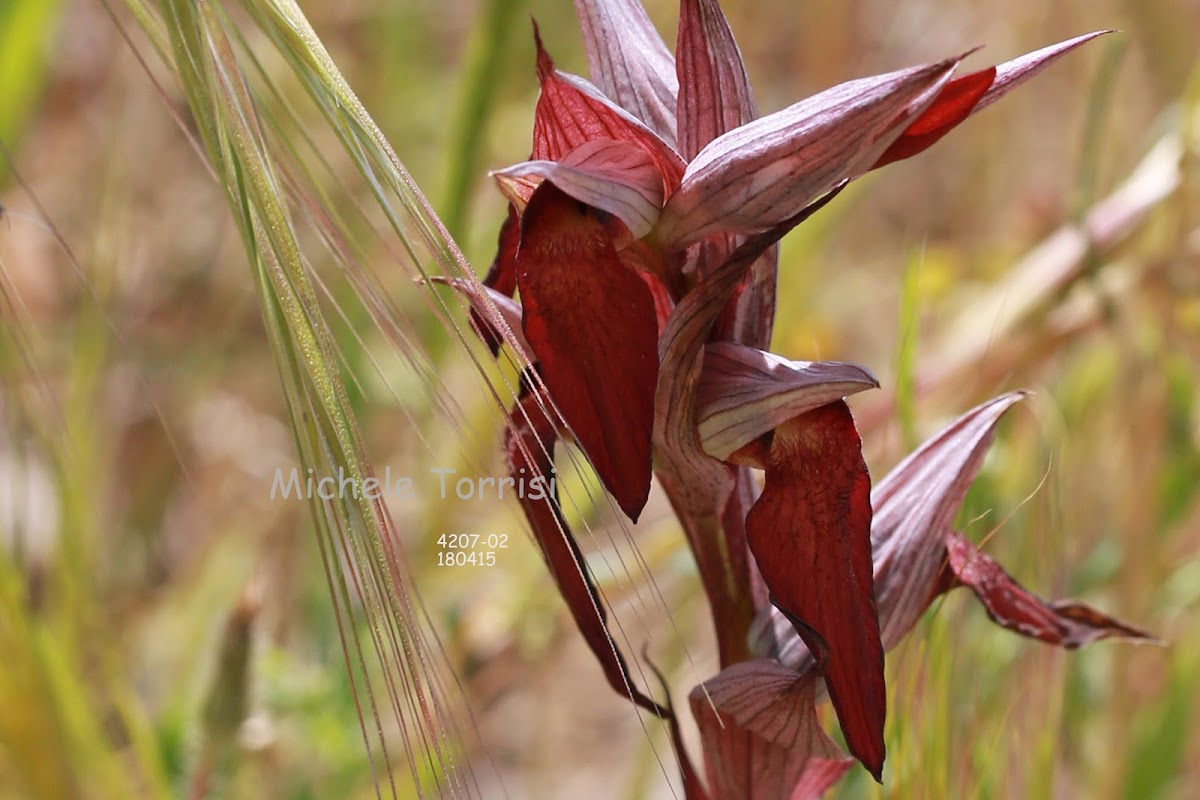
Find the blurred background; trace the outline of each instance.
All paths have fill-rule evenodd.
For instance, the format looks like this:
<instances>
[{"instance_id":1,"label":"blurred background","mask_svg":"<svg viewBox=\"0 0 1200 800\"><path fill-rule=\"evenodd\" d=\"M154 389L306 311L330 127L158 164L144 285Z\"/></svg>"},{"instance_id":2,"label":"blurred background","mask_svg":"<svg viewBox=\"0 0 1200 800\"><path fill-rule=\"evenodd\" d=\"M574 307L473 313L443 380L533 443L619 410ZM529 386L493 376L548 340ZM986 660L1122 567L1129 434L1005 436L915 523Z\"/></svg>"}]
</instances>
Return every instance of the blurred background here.
<instances>
[{"instance_id":1,"label":"blurred background","mask_svg":"<svg viewBox=\"0 0 1200 800\"><path fill-rule=\"evenodd\" d=\"M889 655L889 762L882 789L857 768L835 797L1180 798L1200 796L1200 493L1200 5L1193 0L1068 0L1052 3L934 0L770 0L726 8L764 113L841 81L987 45L966 66L977 69L1092 29L1121 29L1069 56L920 156L869 175L784 242L774 349L791 358L856 361L879 376L883 390L854 399L874 477L971 405L1007 389L1032 388L1037 396L1011 413L959 523L1029 588L1046 597L1077 597L1158 634L1166 647L1104 643L1070 654L995 629L974 600L955 592L937 603L905 644ZM274 470L296 466L295 439L253 276L223 192L186 134L196 131L180 89L133 13L95 0L0 0L0 289L0 797L375 797L380 770L408 771L401 751L369 757L330 586L347 585L329 565L307 504L269 498ZM608 690L559 599L513 502L443 503L428 484L390 506L412 578L473 731L461 748L489 797L671 797L675 771L664 732ZM571 4L550 0L306 0L302 10L478 273L488 265L505 204L485 173L527 157L536 91L529 14L563 70L587 71ZM380 326L352 273L320 252L320 225L303 229L370 462L397 475L426 475L431 467L500 475L501 417L473 362L427 289L396 265L395 241L361 233L352 257L384 290L391 326ZM640 524L622 529L584 476L567 469L571 521L591 527L580 541L619 619L629 655L643 649L668 673L677 704L717 667L707 610L678 526L658 492ZM322 155L319 207L352 210L371 200L364 180L241 5L227 4L228 27L240 30L287 137ZM494 568L439 567L439 536L453 532L509 535ZM646 2L666 41L674 42L676 4Z\"/></svg>"}]
</instances>

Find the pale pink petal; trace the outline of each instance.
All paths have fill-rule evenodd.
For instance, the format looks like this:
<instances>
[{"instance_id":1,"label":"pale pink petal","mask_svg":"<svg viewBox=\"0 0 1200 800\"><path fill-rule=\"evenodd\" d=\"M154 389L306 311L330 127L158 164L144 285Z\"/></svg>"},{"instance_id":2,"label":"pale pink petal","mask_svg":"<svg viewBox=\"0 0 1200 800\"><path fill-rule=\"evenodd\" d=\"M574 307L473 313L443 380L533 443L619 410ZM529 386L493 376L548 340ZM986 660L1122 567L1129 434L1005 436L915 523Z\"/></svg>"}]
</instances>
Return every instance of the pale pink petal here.
<instances>
[{"instance_id":1,"label":"pale pink petal","mask_svg":"<svg viewBox=\"0 0 1200 800\"><path fill-rule=\"evenodd\" d=\"M975 106L972 113L977 113L1036 75L1063 55L1094 39L1114 31L1108 30L1100 30L1069 39L1032 52L996 66L996 76L988 91Z\"/></svg>"},{"instance_id":2,"label":"pale pink petal","mask_svg":"<svg viewBox=\"0 0 1200 800\"><path fill-rule=\"evenodd\" d=\"M540 165L556 163L542 160L535 160L520 163L507 168L488 173L496 182L498 187L519 214L523 214L526 206L533 193L546 177L540 170Z\"/></svg>"},{"instance_id":3,"label":"pale pink petal","mask_svg":"<svg viewBox=\"0 0 1200 800\"><path fill-rule=\"evenodd\" d=\"M591 80L612 100L638 118L669 144L674 144L676 127L676 97L678 90L674 60L647 16L639 0L574 0L585 47Z\"/></svg>"},{"instance_id":4,"label":"pale pink petal","mask_svg":"<svg viewBox=\"0 0 1200 800\"><path fill-rule=\"evenodd\" d=\"M575 199L616 216L628 227L634 238L641 238L651 230L658 218L663 200L663 182L661 173L646 150L639 146L611 139L600 139L587 142L569 152L560 161L538 160L525 162L492 173L501 189L518 208L522 209L535 188L544 179L549 180L565 193Z\"/></svg>"},{"instance_id":5,"label":"pale pink petal","mask_svg":"<svg viewBox=\"0 0 1200 800\"><path fill-rule=\"evenodd\" d=\"M700 150L718 136L754 120L758 114L741 55L717 0L682 0L680 10L676 68L679 81L678 114L678 141L681 154L687 159L695 157Z\"/></svg>"},{"instance_id":6,"label":"pale pink petal","mask_svg":"<svg viewBox=\"0 0 1200 800\"><path fill-rule=\"evenodd\" d=\"M691 692L689 699L701 733L710 792L714 800L802 800L819 797L854 764L824 732L815 710L817 676L812 672L802 676L770 660L755 660L733 665Z\"/></svg>"},{"instance_id":7,"label":"pale pink petal","mask_svg":"<svg viewBox=\"0 0 1200 800\"><path fill-rule=\"evenodd\" d=\"M763 434L804 413L854 393L878 387L878 382L868 371L855 365L836 362L791 361L775 354L726 342L707 344L697 398L700 435L705 451L717 459L726 460L735 451Z\"/></svg>"},{"instance_id":8,"label":"pale pink petal","mask_svg":"<svg viewBox=\"0 0 1200 800\"><path fill-rule=\"evenodd\" d=\"M717 0L682 0L675 61L680 82L678 110L679 125L678 138L680 152L689 160L715 138L757 118L758 112L740 52ZM769 347L775 309L778 248L772 246L752 267L749 277L726 308L716 326L718 338L764 349ZM741 236L720 235L707 238L698 248L696 270L702 276L717 268L740 243Z\"/></svg>"},{"instance_id":9,"label":"pale pink petal","mask_svg":"<svg viewBox=\"0 0 1200 800\"><path fill-rule=\"evenodd\" d=\"M958 58L841 84L784 110L742 126L719 137L704 148L687 167L680 188L669 200L659 224L659 238L668 248L682 248L715 232L761 232L780 224L843 181L865 173L893 141L939 92L958 65Z\"/></svg>"},{"instance_id":10,"label":"pale pink petal","mask_svg":"<svg viewBox=\"0 0 1200 800\"><path fill-rule=\"evenodd\" d=\"M894 647L911 630L934 596L938 576L945 558L945 536L992 443L996 426L1007 410L1026 396L1022 392L1007 393L972 409L912 453L877 484L871 495L874 514L872 529L873 561L884 648Z\"/></svg>"}]
</instances>

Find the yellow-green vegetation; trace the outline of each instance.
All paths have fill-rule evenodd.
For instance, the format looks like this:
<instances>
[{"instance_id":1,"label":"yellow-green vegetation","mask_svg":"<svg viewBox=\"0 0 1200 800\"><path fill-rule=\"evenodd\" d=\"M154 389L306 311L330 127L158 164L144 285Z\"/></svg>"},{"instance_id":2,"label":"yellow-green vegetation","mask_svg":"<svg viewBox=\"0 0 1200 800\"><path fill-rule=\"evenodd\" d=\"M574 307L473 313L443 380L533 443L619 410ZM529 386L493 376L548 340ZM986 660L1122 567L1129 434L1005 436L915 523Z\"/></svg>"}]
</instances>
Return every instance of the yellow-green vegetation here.
<instances>
[{"instance_id":1,"label":"yellow-green vegetation","mask_svg":"<svg viewBox=\"0 0 1200 800\"><path fill-rule=\"evenodd\" d=\"M514 364L495 365L474 339L458 296L417 279L487 268L505 203L485 173L527 157L536 81L525 15L535 14L549 43L578 41L569 2L476 0L435 3L374 0L0 0L0 726L0 798L361 798L381 796L670 797L677 776L663 727L611 693L568 619L514 502L441 500L435 468L470 477L504 474L497 442L517 380ZM728 7L764 111L837 82L987 44L986 64L1092 29L1123 30L1060 64L923 155L870 175L784 241L774 349L792 358L849 360L872 368L884 388L852 401L876 477L939 425L982 399L1015 387L1037 392L1006 424L958 523L1035 592L1077 597L1160 635L1166 647L1103 643L1068 654L991 627L978 606L952 593L937 602L907 642L889 656L888 764L883 789L857 769L835 795L928 798L1183 798L1200 796L1200 492L1200 24L1184 0L1055 4L769 1ZM620 526L579 458L562 460L566 512L615 615L614 637L688 686L716 671L708 614L677 523L657 493L637 527ZM412 491L372 500L271 498L276 469L300 475L412 476ZM493 566L438 566L449 533L507 536ZM561 67L583 73L582 47L552 49ZM645 3L670 41L674 3Z\"/></svg>"}]
</instances>

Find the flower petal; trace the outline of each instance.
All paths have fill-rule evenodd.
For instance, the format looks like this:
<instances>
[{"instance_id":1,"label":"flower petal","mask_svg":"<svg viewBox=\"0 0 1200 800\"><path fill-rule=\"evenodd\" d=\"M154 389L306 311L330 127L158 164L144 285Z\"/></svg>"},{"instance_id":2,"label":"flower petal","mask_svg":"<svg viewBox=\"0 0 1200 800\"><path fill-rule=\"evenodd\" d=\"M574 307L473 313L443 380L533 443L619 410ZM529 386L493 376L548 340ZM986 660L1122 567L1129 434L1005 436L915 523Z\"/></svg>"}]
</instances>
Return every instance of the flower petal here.
<instances>
[{"instance_id":1,"label":"flower petal","mask_svg":"<svg viewBox=\"0 0 1200 800\"><path fill-rule=\"evenodd\" d=\"M561 161L538 160L525 162L491 173L511 202L519 208L524 206L541 179L551 180L559 189L577 200L615 215L623 221L634 238L641 238L650 232L657 220L663 201L663 186L662 175L648 153L639 146L611 139L599 139L587 142L567 153Z\"/></svg>"},{"instance_id":2,"label":"flower petal","mask_svg":"<svg viewBox=\"0 0 1200 800\"><path fill-rule=\"evenodd\" d=\"M1105 638L1115 637L1139 640L1155 640L1151 634L1103 614L1084 604L1072 601L1047 603L1023 588L994 560L978 550L958 533L950 533L945 540L949 569L958 583L970 587L984 606L989 617L998 624L1021 635L1071 649Z\"/></svg>"},{"instance_id":3,"label":"flower petal","mask_svg":"<svg viewBox=\"0 0 1200 800\"><path fill-rule=\"evenodd\" d=\"M498 234L497 253L483 281L485 285L508 297L512 297L516 290L516 258L520 237L520 215L518 209L510 204L507 215Z\"/></svg>"},{"instance_id":4,"label":"flower petal","mask_svg":"<svg viewBox=\"0 0 1200 800\"><path fill-rule=\"evenodd\" d=\"M872 495L874 514L872 529L875 582L884 648L890 650L902 640L939 593L956 585L970 585L996 622L1025 635L1069 647L1112 636L1151 640L1146 632L1104 615L1078 602L1045 603L1022 589L993 561L949 529L994 437L996 426L1007 410L1024 397L1024 393L1008 393L972 409L915 451L877 485ZM793 669L804 670L813 665L813 658L782 614L761 612L752 632L755 653L773 656Z\"/></svg>"},{"instance_id":5,"label":"flower petal","mask_svg":"<svg viewBox=\"0 0 1200 800\"><path fill-rule=\"evenodd\" d=\"M733 342L758 349L769 349L773 331L776 302L779 247L772 245L752 266L744 281L735 291L715 324L713 339ZM744 235L718 234L699 243L698 272L706 275L713 265L719 265L744 239Z\"/></svg>"},{"instance_id":6,"label":"flower petal","mask_svg":"<svg viewBox=\"0 0 1200 800\"><path fill-rule=\"evenodd\" d=\"M835 191L774 230L749 238L720 266L683 297L668 320L659 341L661 364L655 398L654 443L657 475L687 536L714 616L722 665L745 659L746 633L755 611L761 606L761 583L748 552L741 525L730 524L744 518L739 512L749 504L734 490L745 489L749 477L744 468L736 471L705 453L699 438L696 400L703 363L703 349L720 314L756 260L786 232L831 201Z\"/></svg>"},{"instance_id":7,"label":"flower petal","mask_svg":"<svg viewBox=\"0 0 1200 800\"><path fill-rule=\"evenodd\" d=\"M520 223L518 210L510 203L505 221L503 222L498 235L497 252L482 283L485 287L511 299L516 290L516 255L520 233ZM498 354L503 339L489 312L483 314L473 301L470 316L473 329L477 331L494 357ZM514 334L520 331L519 327L513 327Z\"/></svg>"},{"instance_id":8,"label":"flower petal","mask_svg":"<svg viewBox=\"0 0 1200 800\"><path fill-rule=\"evenodd\" d=\"M997 70L992 67L956 79L948 83L936 99L888 148L874 165L873 169L913 156L930 147L971 115L979 102L993 84Z\"/></svg>"},{"instance_id":9,"label":"flower petal","mask_svg":"<svg viewBox=\"0 0 1200 800\"><path fill-rule=\"evenodd\" d=\"M817 676L813 673L802 676L766 659L732 665L690 693L689 699L700 730L710 788L713 798L738 798L742 800L801 800L818 797L839 780L853 763L823 731L815 709Z\"/></svg>"},{"instance_id":10,"label":"flower petal","mask_svg":"<svg viewBox=\"0 0 1200 800\"><path fill-rule=\"evenodd\" d=\"M934 597L938 576L945 558L943 541L993 441L996 427L1006 411L1026 396L1021 392L1003 394L968 411L897 465L875 488L872 494L874 513L872 532L876 585L884 646L890 650L911 630Z\"/></svg>"},{"instance_id":11,"label":"flower petal","mask_svg":"<svg viewBox=\"0 0 1200 800\"><path fill-rule=\"evenodd\" d=\"M679 148L685 159L694 158L700 150L717 137L757 118L758 113L741 55L717 0L683 0L681 4L677 48Z\"/></svg>"},{"instance_id":12,"label":"flower petal","mask_svg":"<svg viewBox=\"0 0 1200 800\"><path fill-rule=\"evenodd\" d=\"M748 543L774 602L791 620L817 661L851 751L879 781L885 755L883 729L886 711L883 650L872 582L870 480L861 452L861 442L846 402L838 401L802 415L776 429L768 449L764 490L746 519Z\"/></svg>"},{"instance_id":13,"label":"flower petal","mask_svg":"<svg viewBox=\"0 0 1200 800\"><path fill-rule=\"evenodd\" d=\"M657 329L658 333L661 334L674 308L674 303L664 283L656 276L648 272L635 269L639 276L646 284L652 297L655 310ZM629 262L622 253L622 262L629 266Z\"/></svg>"},{"instance_id":14,"label":"flower petal","mask_svg":"<svg viewBox=\"0 0 1200 800\"><path fill-rule=\"evenodd\" d=\"M651 482L650 444L654 413L654 394L658 371L656 314L650 290L638 274L622 265L599 212L569 197L551 183L543 183L533 195L523 218L518 263L518 284L524 308L523 331L540 364L549 393L605 485L628 516L635 521L647 499Z\"/></svg>"},{"instance_id":15,"label":"flower petal","mask_svg":"<svg viewBox=\"0 0 1200 800\"><path fill-rule=\"evenodd\" d=\"M792 216L843 180L864 174L892 142L941 90L957 65L958 58L844 83L785 109L735 129L713 140L689 163L679 190L669 199L658 229L663 245L676 250L716 232L750 232L767 230Z\"/></svg>"},{"instance_id":16,"label":"flower petal","mask_svg":"<svg viewBox=\"0 0 1200 800\"><path fill-rule=\"evenodd\" d=\"M697 400L700 436L706 453L725 461L732 453L763 434L804 413L844 397L879 385L875 378L862 367L838 362L791 361L775 354L726 342L707 344Z\"/></svg>"},{"instance_id":17,"label":"flower petal","mask_svg":"<svg viewBox=\"0 0 1200 800\"><path fill-rule=\"evenodd\" d=\"M680 83L678 113L680 122L678 137L680 152L689 160L715 138L757 118L758 112L740 52L717 0L684 0L681 4L676 63ZM769 346L774 317L778 248L772 247L756 261L745 281L728 304L717 324L719 338L763 349ZM700 243L696 268L699 275L705 275L725 261L741 241L739 236L719 235Z\"/></svg>"},{"instance_id":18,"label":"flower petal","mask_svg":"<svg viewBox=\"0 0 1200 800\"><path fill-rule=\"evenodd\" d=\"M513 341L524 363L533 363L533 351L524 337L521 325L523 308L514 299L482 283L464 279L435 275L430 277L431 282L451 286L468 300L471 310L470 317L472 325L481 338L492 350L494 356L500 345L506 341L505 327L512 333Z\"/></svg>"},{"instance_id":19,"label":"flower petal","mask_svg":"<svg viewBox=\"0 0 1200 800\"><path fill-rule=\"evenodd\" d=\"M678 92L674 59L638 0L574 0L586 51L590 77L606 95L653 130L666 142L673 145L676 131L676 96Z\"/></svg>"},{"instance_id":20,"label":"flower petal","mask_svg":"<svg viewBox=\"0 0 1200 800\"><path fill-rule=\"evenodd\" d=\"M684 162L669 144L626 111L605 98L597 88L581 78L558 71L543 47L535 26L535 38L538 50L538 76L541 83L541 90L535 112L532 160L560 161L570 151L587 142L598 139L614 139L640 146L650 155L662 174L664 196L669 196L678 186L684 171Z\"/></svg>"},{"instance_id":21,"label":"flower petal","mask_svg":"<svg viewBox=\"0 0 1200 800\"><path fill-rule=\"evenodd\" d=\"M556 489L550 479L554 474L553 452L557 438L556 426L546 413L547 404L536 394L528 392L518 402L506 432L506 451L510 474L532 487L530 476L543 477L544 497L536 498L532 488L520 495L520 502L555 583L584 639L599 662L610 685L615 691L641 707L661 716L666 711L634 686L626 662L606 626L606 612L575 539L562 516Z\"/></svg>"},{"instance_id":22,"label":"flower petal","mask_svg":"<svg viewBox=\"0 0 1200 800\"><path fill-rule=\"evenodd\" d=\"M1097 31L1058 43L1002 64L966 75L949 82L934 101L881 156L874 168L916 155L929 147L970 116L985 108L1041 71L1062 56L1089 41L1112 31Z\"/></svg>"},{"instance_id":23,"label":"flower petal","mask_svg":"<svg viewBox=\"0 0 1200 800\"><path fill-rule=\"evenodd\" d=\"M988 92L971 112L977 113L1036 75L1059 58L1091 40L1116 31L1110 30L1100 30L1078 36L1046 47L1001 64L996 67L996 78Z\"/></svg>"},{"instance_id":24,"label":"flower petal","mask_svg":"<svg viewBox=\"0 0 1200 800\"><path fill-rule=\"evenodd\" d=\"M878 483L872 493L873 518L871 527L873 575L879 610L881 637L885 651L894 648L912 628L940 590L940 575L945 562L944 538L993 440L996 426L1006 411L1026 395L1016 392L1002 395L974 408L920 446ZM812 667L813 657L781 615L762 612L754 627L754 652L774 657L798 671Z\"/></svg>"}]
</instances>

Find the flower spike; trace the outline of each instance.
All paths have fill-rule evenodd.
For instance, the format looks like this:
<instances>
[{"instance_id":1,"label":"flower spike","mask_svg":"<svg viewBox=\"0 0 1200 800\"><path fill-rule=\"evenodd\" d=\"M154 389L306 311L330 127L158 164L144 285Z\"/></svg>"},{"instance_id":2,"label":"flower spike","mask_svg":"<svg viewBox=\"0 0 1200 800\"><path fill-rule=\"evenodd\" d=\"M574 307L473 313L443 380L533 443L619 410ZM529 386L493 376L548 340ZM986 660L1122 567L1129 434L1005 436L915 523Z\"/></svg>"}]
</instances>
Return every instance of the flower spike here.
<instances>
[{"instance_id":1,"label":"flower spike","mask_svg":"<svg viewBox=\"0 0 1200 800\"><path fill-rule=\"evenodd\" d=\"M513 474L552 471L554 441L571 433L624 514L638 518L655 474L687 537L712 613L722 671L688 695L705 747L707 790L690 766L665 682L663 707L632 685L625 661L607 633L604 607L554 499L521 502L557 586L612 687L665 720L680 758L687 800L803 800L821 795L853 764L822 732L815 705L827 691L851 752L879 780L885 757L884 652L900 641L940 593L962 585L971 588L994 621L1024 635L1070 648L1106 637L1149 638L1147 634L1080 603L1044 603L950 527L1002 418L1021 394L1003 395L974 409L918 449L872 491L860 438L844 396L879 385L868 371L850 364L789 361L768 352L773 326L779 239L870 169L914 155L1054 61L1099 34L1089 34L953 80L961 57L844 83L759 119L744 64L718 0L681 0L676 55L672 59L638 0L575 0L593 83L558 71L535 31L539 92L529 161L492 173L511 202L494 263L482 285L450 282L471 300L473 321L492 350L519 316L521 336L505 338L531 361L506 441ZM761 487L750 468L766 474Z\"/></svg>"}]
</instances>

